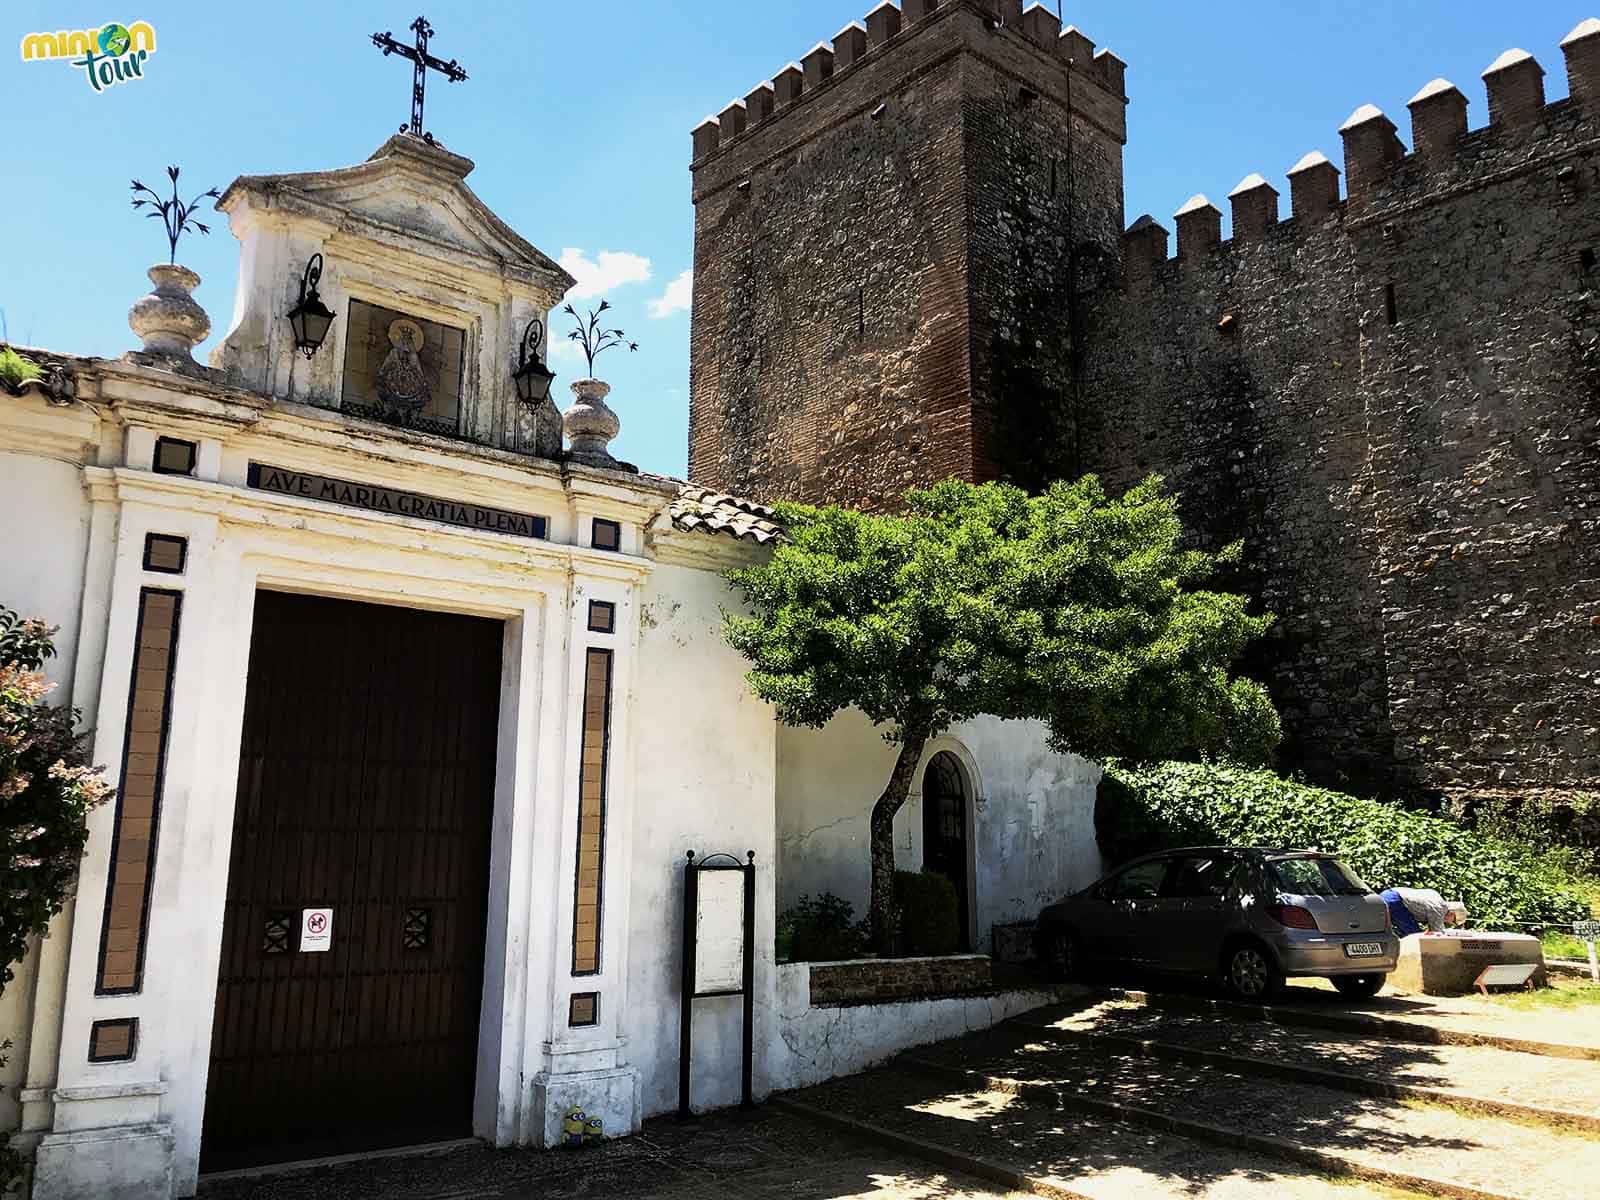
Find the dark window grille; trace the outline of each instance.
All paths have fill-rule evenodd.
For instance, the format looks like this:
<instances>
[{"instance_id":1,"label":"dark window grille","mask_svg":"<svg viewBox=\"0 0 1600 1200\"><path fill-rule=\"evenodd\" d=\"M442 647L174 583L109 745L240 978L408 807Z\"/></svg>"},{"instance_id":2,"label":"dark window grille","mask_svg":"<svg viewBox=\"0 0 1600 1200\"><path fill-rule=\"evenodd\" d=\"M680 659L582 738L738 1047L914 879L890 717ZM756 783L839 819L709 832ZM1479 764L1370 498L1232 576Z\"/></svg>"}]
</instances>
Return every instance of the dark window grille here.
<instances>
[{"instance_id":1,"label":"dark window grille","mask_svg":"<svg viewBox=\"0 0 1600 1200\"><path fill-rule=\"evenodd\" d=\"M402 929L402 945L404 950L422 950L427 948L431 940L431 909L424 907L412 907L406 909Z\"/></svg>"},{"instance_id":2,"label":"dark window grille","mask_svg":"<svg viewBox=\"0 0 1600 1200\"><path fill-rule=\"evenodd\" d=\"M268 913L264 921L262 952L268 955L289 953L293 948L294 914L282 912Z\"/></svg>"},{"instance_id":3,"label":"dark window grille","mask_svg":"<svg viewBox=\"0 0 1600 1200\"><path fill-rule=\"evenodd\" d=\"M615 633L615 605L609 602L590 601L588 612L588 631L609 634Z\"/></svg>"}]
</instances>

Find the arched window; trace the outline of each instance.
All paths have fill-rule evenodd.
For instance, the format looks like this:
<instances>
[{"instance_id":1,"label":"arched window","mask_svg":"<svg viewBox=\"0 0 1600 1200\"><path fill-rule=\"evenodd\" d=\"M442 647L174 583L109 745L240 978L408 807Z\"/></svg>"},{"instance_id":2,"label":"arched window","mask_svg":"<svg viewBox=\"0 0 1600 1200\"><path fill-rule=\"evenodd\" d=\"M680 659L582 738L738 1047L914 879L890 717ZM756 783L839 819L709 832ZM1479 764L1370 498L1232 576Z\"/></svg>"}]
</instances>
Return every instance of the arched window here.
<instances>
[{"instance_id":1,"label":"arched window","mask_svg":"<svg viewBox=\"0 0 1600 1200\"><path fill-rule=\"evenodd\" d=\"M923 866L925 871L939 873L952 881L958 897L958 912L963 948L970 948L969 917L969 855L967 843L967 812L970 796L965 773L958 759L952 753L941 751L930 760L924 774L922 793L923 821Z\"/></svg>"}]
</instances>

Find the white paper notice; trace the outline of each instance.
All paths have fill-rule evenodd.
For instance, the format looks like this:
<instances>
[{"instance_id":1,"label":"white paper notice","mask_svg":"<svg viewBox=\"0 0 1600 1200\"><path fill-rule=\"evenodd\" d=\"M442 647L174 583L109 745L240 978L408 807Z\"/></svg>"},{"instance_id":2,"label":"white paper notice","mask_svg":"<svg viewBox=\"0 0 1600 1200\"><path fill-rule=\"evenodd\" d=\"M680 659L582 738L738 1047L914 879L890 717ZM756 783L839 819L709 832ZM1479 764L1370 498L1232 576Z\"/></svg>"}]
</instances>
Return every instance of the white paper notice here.
<instances>
[{"instance_id":1,"label":"white paper notice","mask_svg":"<svg viewBox=\"0 0 1600 1200\"><path fill-rule=\"evenodd\" d=\"M744 953L744 872L736 870L709 870L699 872L696 921L696 944L694 990L697 994L736 991L743 989Z\"/></svg>"},{"instance_id":2,"label":"white paper notice","mask_svg":"<svg viewBox=\"0 0 1600 1200\"><path fill-rule=\"evenodd\" d=\"M302 909L302 921L300 933L299 948L300 952L325 952L330 950L333 926L333 910L329 908Z\"/></svg>"}]
</instances>

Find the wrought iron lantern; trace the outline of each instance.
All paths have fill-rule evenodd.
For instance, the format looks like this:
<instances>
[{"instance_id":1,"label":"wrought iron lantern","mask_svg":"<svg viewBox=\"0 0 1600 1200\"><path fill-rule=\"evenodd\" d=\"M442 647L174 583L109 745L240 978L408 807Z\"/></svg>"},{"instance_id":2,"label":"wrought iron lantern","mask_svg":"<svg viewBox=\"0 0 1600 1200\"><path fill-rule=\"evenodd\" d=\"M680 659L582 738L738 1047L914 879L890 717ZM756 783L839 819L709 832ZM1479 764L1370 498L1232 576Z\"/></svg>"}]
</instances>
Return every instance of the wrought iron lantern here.
<instances>
[{"instance_id":1,"label":"wrought iron lantern","mask_svg":"<svg viewBox=\"0 0 1600 1200\"><path fill-rule=\"evenodd\" d=\"M312 358L324 340L336 315L322 303L317 289L323 269L322 255L318 253L309 258L301 283L299 301L287 316L293 330L296 348L308 359Z\"/></svg>"},{"instance_id":2,"label":"wrought iron lantern","mask_svg":"<svg viewBox=\"0 0 1600 1200\"><path fill-rule=\"evenodd\" d=\"M546 366L539 356L539 348L544 338L545 326L538 318L533 318L528 324L522 344L518 368L513 377L518 400L523 406L531 408L543 403L549 397L555 376Z\"/></svg>"}]
</instances>

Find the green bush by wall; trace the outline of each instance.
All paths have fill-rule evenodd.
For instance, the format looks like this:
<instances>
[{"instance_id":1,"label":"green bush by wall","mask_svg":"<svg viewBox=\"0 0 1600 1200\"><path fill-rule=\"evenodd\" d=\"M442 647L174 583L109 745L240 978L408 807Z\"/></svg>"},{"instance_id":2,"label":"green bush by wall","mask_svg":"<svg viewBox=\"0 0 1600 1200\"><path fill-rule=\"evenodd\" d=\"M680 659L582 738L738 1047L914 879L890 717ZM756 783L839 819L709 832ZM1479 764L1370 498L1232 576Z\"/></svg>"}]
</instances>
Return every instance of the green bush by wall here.
<instances>
[{"instance_id":1,"label":"green bush by wall","mask_svg":"<svg viewBox=\"0 0 1600 1200\"><path fill-rule=\"evenodd\" d=\"M954 884L943 875L929 872L896 871L895 876L895 900L899 918L899 949L901 954L919 956L947 955L955 953L960 945L959 903Z\"/></svg>"},{"instance_id":2,"label":"green bush by wall","mask_svg":"<svg viewBox=\"0 0 1600 1200\"><path fill-rule=\"evenodd\" d=\"M803 896L794 907L787 909L778 917L776 925L776 952L778 960L796 962L849 960L860 957L865 950L867 939L863 924L855 920L853 907L849 901L831 893L823 893L816 897Z\"/></svg>"},{"instance_id":3,"label":"green bush by wall","mask_svg":"<svg viewBox=\"0 0 1600 1200\"><path fill-rule=\"evenodd\" d=\"M1143 853L1189 844L1237 844L1319 850L1338 854L1371 886L1427 887L1466 904L1473 926L1514 922L1566 922L1588 916L1577 879L1524 847L1464 830L1450 821L1280 778L1271 772L1209 763L1164 763L1142 769L1109 762L1097 799L1096 824L1101 851L1108 864L1118 864Z\"/></svg>"}]
</instances>

